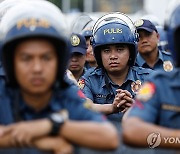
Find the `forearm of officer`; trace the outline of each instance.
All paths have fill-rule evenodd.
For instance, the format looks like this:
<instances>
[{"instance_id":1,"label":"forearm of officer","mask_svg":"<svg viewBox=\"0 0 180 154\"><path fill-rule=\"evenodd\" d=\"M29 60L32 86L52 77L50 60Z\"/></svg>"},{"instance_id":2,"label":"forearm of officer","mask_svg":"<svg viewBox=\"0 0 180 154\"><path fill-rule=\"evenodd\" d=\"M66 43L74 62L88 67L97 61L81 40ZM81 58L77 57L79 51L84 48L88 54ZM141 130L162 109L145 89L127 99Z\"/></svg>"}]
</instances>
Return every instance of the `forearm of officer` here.
<instances>
[{"instance_id":1,"label":"forearm of officer","mask_svg":"<svg viewBox=\"0 0 180 154\"><path fill-rule=\"evenodd\" d=\"M54 153L58 153L62 152L67 153L72 153L73 149L73 146L68 142L64 139L59 136L60 137L51 137L45 136L47 137L43 137L35 139L32 143L30 147L32 147L45 151L53 151ZM21 147L23 146L18 145L14 142L12 142L12 136L8 134L5 134L7 135L1 137L0 140L0 148L23 148ZM23 147L29 147L28 146L28 145L24 145Z\"/></svg>"},{"instance_id":2,"label":"forearm of officer","mask_svg":"<svg viewBox=\"0 0 180 154\"><path fill-rule=\"evenodd\" d=\"M173 144L167 141L169 137L175 138L173 139L178 138L180 139L180 130L167 128L153 124L145 122L138 118L134 117L130 117L125 120L124 120L122 124L123 130L123 141L127 144L131 145L132 146L149 147L147 140L148 136L152 133L160 133L161 141L159 147L174 148L180 148L180 143L173 143Z\"/></svg>"},{"instance_id":3,"label":"forearm of officer","mask_svg":"<svg viewBox=\"0 0 180 154\"><path fill-rule=\"evenodd\" d=\"M45 151L52 151L56 154L57 153L69 153L67 154L73 153L73 148L72 144L71 144L63 138L59 136L52 137L46 136L48 137L43 137L36 139L33 141L33 145L38 149Z\"/></svg>"},{"instance_id":4,"label":"forearm of officer","mask_svg":"<svg viewBox=\"0 0 180 154\"><path fill-rule=\"evenodd\" d=\"M91 109L94 111L103 113L104 114L108 114L106 115L111 114L113 113L113 105L111 104L98 104L94 103L91 99L87 98L87 100Z\"/></svg>"},{"instance_id":5,"label":"forearm of officer","mask_svg":"<svg viewBox=\"0 0 180 154\"><path fill-rule=\"evenodd\" d=\"M0 148L8 148L14 146L12 144L10 135L1 135L2 134L4 129L5 129L6 126L0 125L0 144Z\"/></svg>"},{"instance_id":6,"label":"forearm of officer","mask_svg":"<svg viewBox=\"0 0 180 154\"><path fill-rule=\"evenodd\" d=\"M90 148L105 149L112 149L117 148L118 144L119 144L117 131L116 130L110 123L86 122L66 121L63 125L60 131L60 136L66 139L71 142L78 144L81 146L86 146ZM0 147L5 148L12 147L16 147L30 145L33 140L37 138L44 137L46 137L49 133L52 126L51 122L47 119L43 119L45 120L40 120L33 122L25 122L17 124L10 126L3 130L1 131L3 132L0 137Z\"/></svg>"},{"instance_id":7,"label":"forearm of officer","mask_svg":"<svg viewBox=\"0 0 180 154\"><path fill-rule=\"evenodd\" d=\"M14 146L11 142L11 137L8 135L1 137L0 140L0 148L5 148L14 147Z\"/></svg>"},{"instance_id":8,"label":"forearm of officer","mask_svg":"<svg viewBox=\"0 0 180 154\"><path fill-rule=\"evenodd\" d=\"M99 112L100 112L107 115L110 114L114 113L113 112L113 108L112 104L96 104L94 103L92 107L93 110Z\"/></svg>"},{"instance_id":9,"label":"forearm of officer","mask_svg":"<svg viewBox=\"0 0 180 154\"><path fill-rule=\"evenodd\" d=\"M60 131L60 135L64 138L73 143L83 146L91 148L102 149L113 149L117 148L119 144L118 135L116 129L111 124L106 122L102 123L94 122L82 122L70 121L66 121L63 125Z\"/></svg>"}]
</instances>

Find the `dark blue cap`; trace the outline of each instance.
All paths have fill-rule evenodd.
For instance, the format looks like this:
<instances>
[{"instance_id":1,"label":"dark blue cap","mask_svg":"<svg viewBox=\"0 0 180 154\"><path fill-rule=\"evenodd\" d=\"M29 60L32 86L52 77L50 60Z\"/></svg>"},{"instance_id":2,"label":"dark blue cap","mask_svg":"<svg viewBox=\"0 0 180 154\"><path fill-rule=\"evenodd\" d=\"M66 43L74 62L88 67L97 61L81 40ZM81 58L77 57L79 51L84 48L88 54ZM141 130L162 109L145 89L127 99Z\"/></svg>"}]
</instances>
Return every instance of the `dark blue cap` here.
<instances>
[{"instance_id":1,"label":"dark blue cap","mask_svg":"<svg viewBox=\"0 0 180 154\"><path fill-rule=\"evenodd\" d=\"M85 37L79 34L73 33L71 36L70 41L71 39L71 48L72 46L71 51L72 53L76 52L80 53L84 55L86 54L87 46L86 45L86 41Z\"/></svg>"},{"instance_id":2,"label":"dark blue cap","mask_svg":"<svg viewBox=\"0 0 180 154\"><path fill-rule=\"evenodd\" d=\"M158 32L157 31L157 30L155 26L151 21L145 19L142 19L138 20L134 23L136 27L137 30L145 30L151 33L154 31Z\"/></svg>"}]
</instances>

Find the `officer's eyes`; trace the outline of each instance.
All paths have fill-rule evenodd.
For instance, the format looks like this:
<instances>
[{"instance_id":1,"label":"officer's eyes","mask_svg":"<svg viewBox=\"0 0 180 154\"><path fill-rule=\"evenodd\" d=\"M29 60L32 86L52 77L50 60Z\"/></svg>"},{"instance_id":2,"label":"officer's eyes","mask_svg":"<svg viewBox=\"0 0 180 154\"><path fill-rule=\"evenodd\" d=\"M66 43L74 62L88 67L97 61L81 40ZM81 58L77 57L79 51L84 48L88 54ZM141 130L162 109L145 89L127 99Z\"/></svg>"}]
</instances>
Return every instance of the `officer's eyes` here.
<instances>
[{"instance_id":1,"label":"officer's eyes","mask_svg":"<svg viewBox=\"0 0 180 154\"><path fill-rule=\"evenodd\" d=\"M121 47L116 49L118 50L116 51L123 51L125 49Z\"/></svg>"},{"instance_id":2,"label":"officer's eyes","mask_svg":"<svg viewBox=\"0 0 180 154\"><path fill-rule=\"evenodd\" d=\"M25 62L27 62L33 60L33 57L28 55L23 55L22 57L21 55L21 60ZM50 55L45 55L41 57L41 60L45 61L49 61L54 57Z\"/></svg>"},{"instance_id":3,"label":"officer's eyes","mask_svg":"<svg viewBox=\"0 0 180 154\"><path fill-rule=\"evenodd\" d=\"M43 60L48 61L52 59L52 56L48 55L44 55L42 58Z\"/></svg>"},{"instance_id":4,"label":"officer's eyes","mask_svg":"<svg viewBox=\"0 0 180 154\"><path fill-rule=\"evenodd\" d=\"M110 49L103 49L103 52L106 53L110 52Z\"/></svg>"},{"instance_id":5,"label":"officer's eyes","mask_svg":"<svg viewBox=\"0 0 180 154\"><path fill-rule=\"evenodd\" d=\"M24 61L30 61L31 60L31 56L26 55L22 55L24 56L21 56L21 60Z\"/></svg>"}]
</instances>

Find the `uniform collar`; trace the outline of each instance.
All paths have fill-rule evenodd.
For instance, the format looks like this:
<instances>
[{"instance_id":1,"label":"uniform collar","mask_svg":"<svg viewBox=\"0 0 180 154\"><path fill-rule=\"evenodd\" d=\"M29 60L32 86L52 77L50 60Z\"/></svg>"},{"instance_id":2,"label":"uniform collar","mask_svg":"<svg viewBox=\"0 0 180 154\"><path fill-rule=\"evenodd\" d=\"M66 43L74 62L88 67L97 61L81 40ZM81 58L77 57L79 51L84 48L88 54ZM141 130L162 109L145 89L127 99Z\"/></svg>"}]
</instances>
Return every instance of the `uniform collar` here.
<instances>
[{"instance_id":1,"label":"uniform collar","mask_svg":"<svg viewBox=\"0 0 180 154\"><path fill-rule=\"evenodd\" d=\"M102 81L101 86L102 87L106 86L106 81L105 81L107 77L107 84L116 85L109 77L106 72L105 74L104 72L104 77ZM132 69L130 66L128 73L128 74L123 84L129 81L135 81L135 80Z\"/></svg>"},{"instance_id":2,"label":"uniform collar","mask_svg":"<svg viewBox=\"0 0 180 154\"><path fill-rule=\"evenodd\" d=\"M53 95L50 100L46 107L45 107L37 113L40 113L48 111L56 111L58 104L55 102L57 102L55 97L53 96L55 95ZM25 112L23 111L35 112L35 110L25 103L25 102L22 98L20 94L20 111Z\"/></svg>"},{"instance_id":3,"label":"uniform collar","mask_svg":"<svg viewBox=\"0 0 180 154\"><path fill-rule=\"evenodd\" d=\"M146 62L145 61L139 53L137 54L136 63L139 64L137 65L142 67L145 63L146 65Z\"/></svg>"},{"instance_id":4,"label":"uniform collar","mask_svg":"<svg viewBox=\"0 0 180 154\"><path fill-rule=\"evenodd\" d=\"M139 53L137 54L136 63L139 65L137 66L144 67L142 66L146 64L147 65L148 65L141 55ZM158 50L158 60L156 61L157 63L160 59L163 63L164 60L162 52Z\"/></svg>"},{"instance_id":5,"label":"uniform collar","mask_svg":"<svg viewBox=\"0 0 180 154\"><path fill-rule=\"evenodd\" d=\"M162 52L159 50L159 52L158 50L159 56L158 60L159 58L163 63L164 60Z\"/></svg>"}]
</instances>

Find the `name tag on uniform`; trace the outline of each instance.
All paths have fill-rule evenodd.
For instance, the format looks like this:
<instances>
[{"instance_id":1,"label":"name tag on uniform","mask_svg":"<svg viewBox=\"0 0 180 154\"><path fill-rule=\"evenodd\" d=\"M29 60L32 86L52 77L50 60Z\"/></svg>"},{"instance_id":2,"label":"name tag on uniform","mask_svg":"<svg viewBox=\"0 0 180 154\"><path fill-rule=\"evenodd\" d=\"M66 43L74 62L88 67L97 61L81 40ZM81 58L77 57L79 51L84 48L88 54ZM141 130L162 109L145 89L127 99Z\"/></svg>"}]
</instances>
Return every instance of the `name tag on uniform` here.
<instances>
[{"instance_id":1,"label":"name tag on uniform","mask_svg":"<svg viewBox=\"0 0 180 154\"><path fill-rule=\"evenodd\" d=\"M95 97L98 98L106 98L106 95L100 94L95 94Z\"/></svg>"},{"instance_id":2,"label":"name tag on uniform","mask_svg":"<svg viewBox=\"0 0 180 154\"><path fill-rule=\"evenodd\" d=\"M162 107L162 109L167 110L178 112L180 112L180 106L171 105L167 104L163 104Z\"/></svg>"}]
</instances>

